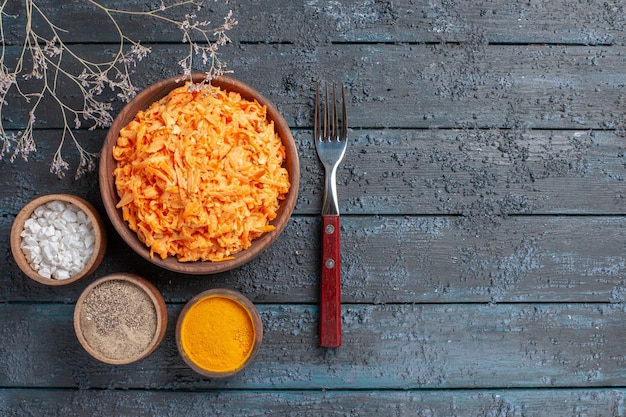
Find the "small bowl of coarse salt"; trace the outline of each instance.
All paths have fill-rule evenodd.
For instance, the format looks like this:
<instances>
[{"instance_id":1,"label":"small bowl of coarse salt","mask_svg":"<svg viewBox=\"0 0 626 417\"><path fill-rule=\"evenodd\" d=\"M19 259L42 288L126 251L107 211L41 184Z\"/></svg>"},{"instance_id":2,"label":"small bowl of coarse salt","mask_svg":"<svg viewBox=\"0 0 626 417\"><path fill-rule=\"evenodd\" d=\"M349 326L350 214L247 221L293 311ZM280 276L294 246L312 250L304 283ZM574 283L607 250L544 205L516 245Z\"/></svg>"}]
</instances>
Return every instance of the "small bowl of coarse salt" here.
<instances>
[{"instance_id":1,"label":"small bowl of coarse salt","mask_svg":"<svg viewBox=\"0 0 626 417\"><path fill-rule=\"evenodd\" d=\"M20 269L30 278L42 284L55 286L64 285L78 281L93 273L102 261L106 248L106 233L103 221L97 210L89 203L81 198L67 194L51 194L39 197L28 203L17 215L12 225L10 241L13 256Z\"/></svg>"}]
</instances>

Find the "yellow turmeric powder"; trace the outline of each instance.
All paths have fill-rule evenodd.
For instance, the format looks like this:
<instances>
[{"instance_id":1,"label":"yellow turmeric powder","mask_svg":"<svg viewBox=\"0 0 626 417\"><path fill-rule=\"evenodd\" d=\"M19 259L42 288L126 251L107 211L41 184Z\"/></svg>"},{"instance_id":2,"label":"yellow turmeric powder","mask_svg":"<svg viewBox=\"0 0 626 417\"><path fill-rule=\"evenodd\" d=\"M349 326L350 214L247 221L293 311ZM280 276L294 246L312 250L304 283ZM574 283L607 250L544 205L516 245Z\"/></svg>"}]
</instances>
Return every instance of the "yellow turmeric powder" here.
<instances>
[{"instance_id":1,"label":"yellow turmeric powder","mask_svg":"<svg viewBox=\"0 0 626 417\"><path fill-rule=\"evenodd\" d=\"M255 326L249 312L235 300L224 296L214 295L203 299L193 305L187 312L182 321L180 331L180 339L183 350L190 360L201 368L211 372L229 372L237 370L245 363L253 350L255 338Z\"/></svg>"}]
</instances>

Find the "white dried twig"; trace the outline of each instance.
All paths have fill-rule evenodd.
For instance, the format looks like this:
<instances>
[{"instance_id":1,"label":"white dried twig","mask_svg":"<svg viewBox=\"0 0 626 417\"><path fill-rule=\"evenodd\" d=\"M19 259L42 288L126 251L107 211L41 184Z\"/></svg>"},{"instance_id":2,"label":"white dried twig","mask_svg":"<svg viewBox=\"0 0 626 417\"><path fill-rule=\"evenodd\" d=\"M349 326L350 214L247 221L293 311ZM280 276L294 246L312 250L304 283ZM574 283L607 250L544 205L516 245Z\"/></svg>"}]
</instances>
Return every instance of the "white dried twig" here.
<instances>
[{"instance_id":1,"label":"white dried twig","mask_svg":"<svg viewBox=\"0 0 626 417\"><path fill-rule=\"evenodd\" d=\"M0 159L7 159L12 162L18 157L28 161L29 155L37 150L34 132L37 111L44 98L58 106L63 120L63 128L59 144L52 161L50 171L62 178L70 167L62 155L62 148L67 139L71 141L79 151L79 164L75 174L76 178L95 167L96 154L88 152L79 142L74 132L85 124L91 129L110 126L113 120L111 104L100 96L107 90L115 93L120 100L127 102L133 98L138 91L131 78L135 66L152 51L148 48L126 35L118 22L120 15L128 15L149 19L154 19L177 28L182 31L182 41L189 45L188 54L179 61L184 77L191 80L190 76L194 68L201 67L207 76L202 84L226 72L226 64L218 58L218 48L230 41L226 32L237 24L230 11L219 26L211 27L210 21L200 21L196 15L202 6L198 0L180 0L166 4L164 0L157 8L143 11L124 10L107 7L95 0L83 0L106 17L112 24L120 41L111 58L96 63L83 56L75 46L64 42L64 35L71 29L58 27L48 17L46 11L40 8L37 0L23 0L26 25L24 29L24 39L16 62L7 63L4 22L18 17L7 13L7 6L10 0L0 0ZM16 133L7 131L4 124L3 108L9 104L9 96L17 96L30 106L29 117L24 129ZM70 85L82 94L82 106L72 106L62 100L57 91L62 82L66 87ZM170 17L173 12L187 9L193 10L180 20ZM37 30L32 24L35 18L44 25ZM69 68L74 68L77 62L80 69L79 73L72 72ZM42 33L53 34L46 37Z\"/></svg>"}]
</instances>

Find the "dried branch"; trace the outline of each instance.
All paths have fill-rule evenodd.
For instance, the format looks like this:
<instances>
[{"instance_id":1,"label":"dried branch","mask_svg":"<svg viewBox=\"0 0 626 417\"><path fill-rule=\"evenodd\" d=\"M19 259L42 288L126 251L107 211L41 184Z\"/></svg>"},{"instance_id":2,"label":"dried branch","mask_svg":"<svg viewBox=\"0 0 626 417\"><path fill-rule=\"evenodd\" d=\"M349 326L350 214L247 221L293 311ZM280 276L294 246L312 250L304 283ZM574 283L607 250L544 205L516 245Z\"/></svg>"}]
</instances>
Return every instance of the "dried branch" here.
<instances>
[{"instance_id":1,"label":"dried branch","mask_svg":"<svg viewBox=\"0 0 626 417\"><path fill-rule=\"evenodd\" d=\"M230 42L226 33L237 24L230 11L218 27L212 27L210 21L198 21L197 12L203 7L197 0L183 0L168 4L162 2L158 8L141 11L134 11L107 7L94 0L83 0L105 16L115 29L119 42L110 59L94 62L81 54L76 47L63 41L64 37L71 29L58 27L50 20L46 11L40 8L37 0L24 0L24 14L26 18L24 37L18 59L12 65L7 61L4 22L18 18L6 12L9 0L0 0L0 158L13 162L18 156L28 162L29 155L37 150L34 127L38 108L45 97L57 106L62 116L62 135L49 170L62 178L70 167L62 155L62 147L69 139L78 150L80 159L75 174L75 179L93 169L98 155L87 151L79 142L74 132L85 124L91 129L107 127L113 122L112 105L101 97L105 91L113 92L124 102L130 101L138 92L131 78L135 66L151 52L150 48L143 46L140 41L128 37L118 22L120 16L127 15L156 20L179 29L182 34L182 42L189 45L188 54L179 61L184 79L190 80L194 68L201 67L207 76L202 84L226 72L226 64L218 58L218 48ZM3 110L12 94L30 106L29 117L24 129L16 133L7 131L4 124ZM73 106L63 101L57 91L63 83L65 89L71 86L79 91L83 105ZM174 11L185 11L191 9L182 20L170 17ZM44 23L37 31L32 25L35 19ZM77 62L80 69L78 74L71 70Z\"/></svg>"}]
</instances>

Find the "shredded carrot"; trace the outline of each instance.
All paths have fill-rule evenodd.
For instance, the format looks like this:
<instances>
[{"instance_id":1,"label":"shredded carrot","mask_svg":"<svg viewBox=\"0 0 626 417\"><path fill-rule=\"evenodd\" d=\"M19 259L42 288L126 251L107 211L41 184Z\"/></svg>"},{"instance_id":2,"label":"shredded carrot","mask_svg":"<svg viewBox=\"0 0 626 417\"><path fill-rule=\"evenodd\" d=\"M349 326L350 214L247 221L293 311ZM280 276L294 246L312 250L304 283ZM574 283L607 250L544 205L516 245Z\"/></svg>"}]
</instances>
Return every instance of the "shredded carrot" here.
<instances>
[{"instance_id":1,"label":"shredded carrot","mask_svg":"<svg viewBox=\"0 0 626 417\"><path fill-rule=\"evenodd\" d=\"M139 111L133 120L121 130L113 154L117 164L114 175L123 215L129 226L150 249L150 256L158 255L163 259L175 255L180 262L201 260L218 261L232 259L234 254L249 247L254 239L275 228L269 223L276 217L280 199L284 199L290 187L288 172L283 166L285 147L274 129L273 122L267 119L266 108L255 101L244 100L238 93L224 91L214 86L198 91L182 85L144 111Z\"/></svg>"}]
</instances>

